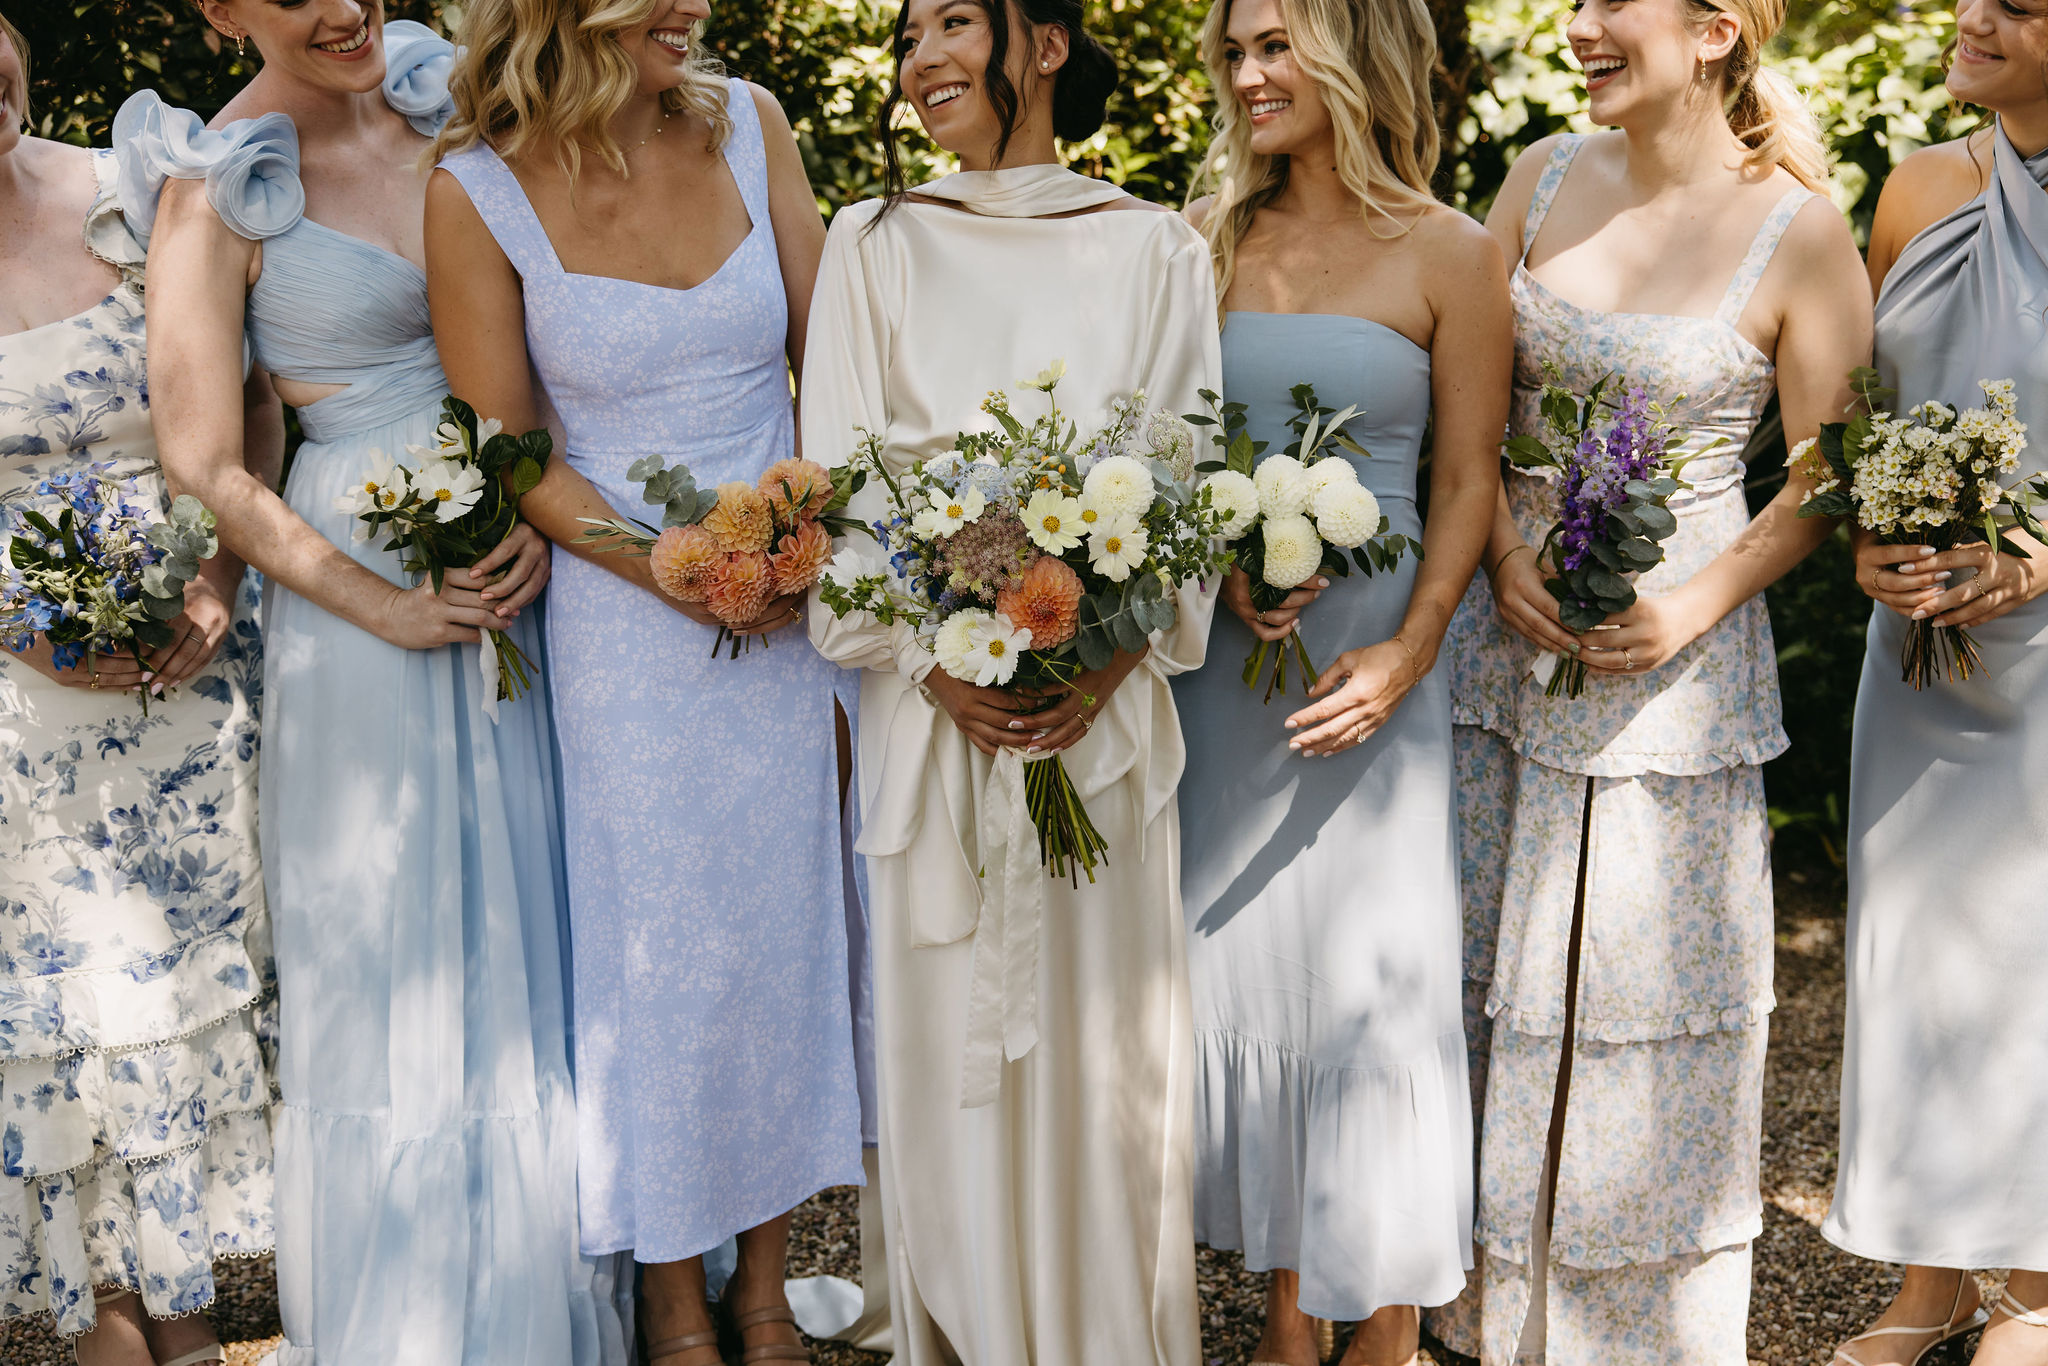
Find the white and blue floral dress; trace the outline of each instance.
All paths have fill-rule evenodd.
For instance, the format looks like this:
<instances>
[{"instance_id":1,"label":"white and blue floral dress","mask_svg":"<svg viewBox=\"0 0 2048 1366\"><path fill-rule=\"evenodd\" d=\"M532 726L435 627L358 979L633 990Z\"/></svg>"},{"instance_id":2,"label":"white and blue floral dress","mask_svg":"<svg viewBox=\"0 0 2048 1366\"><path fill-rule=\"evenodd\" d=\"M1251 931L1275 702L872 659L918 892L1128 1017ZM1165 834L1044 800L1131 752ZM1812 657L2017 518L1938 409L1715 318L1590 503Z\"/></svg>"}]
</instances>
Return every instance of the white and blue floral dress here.
<instances>
[{"instance_id":1,"label":"white and blue floral dress","mask_svg":"<svg viewBox=\"0 0 2048 1366\"><path fill-rule=\"evenodd\" d=\"M206 670L144 713L133 694L63 687L0 652L0 1320L48 1312L60 1334L79 1334L95 1326L94 1285L134 1289L155 1319L199 1313L215 1300L215 1259L259 1255L273 1247L269 1083L262 1044L274 985L256 831L256 765L260 662L253 587L242 590L229 632ZM120 272L120 285L87 311L0 340L0 506L34 505L39 482L98 463L134 483L141 502L164 502L145 374L141 247L125 227L108 153L93 157L101 189L83 230L88 249Z\"/></svg>"},{"instance_id":2,"label":"white and blue floral dress","mask_svg":"<svg viewBox=\"0 0 2048 1366\"><path fill-rule=\"evenodd\" d=\"M1593 673L1581 698L1548 697L1530 672L1536 650L1500 624L1486 580L1476 577L1448 632L1466 927L1466 1015L1476 1102L1484 1099L1475 1236L1482 1257L1479 1284L1431 1325L1447 1344L1495 1366L1517 1361L1525 1317L1540 1304L1549 1366L1744 1366L1751 1241L1762 1228L1758 1170L1765 1038L1772 997L1773 919L1762 763L1785 749L1771 632L1762 598L1748 600L1662 665L1627 676ZM1665 403L1688 451L1722 436L1727 444L1690 462L1665 560L1639 581L1645 597L1670 593L1714 560L1748 525L1740 452L1775 389L1775 366L1735 329L1788 224L1813 196L1793 188L1766 218L1712 317L1609 313L1580 308L1548 291L1520 264L1511 279L1517 347L1511 430L1536 432L1541 388L1552 371L1580 393L1608 375ZM1531 1279L1553 1101L1569 1039L1569 1084L1543 1286ZM1557 516L1554 480L1513 469L1506 476L1510 508L1525 540L1536 546ZM1556 145L1533 193L1522 236L1526 254L1583 141L1573 136ZM1584 866L1583 923L1573 913Z\"/></svg>"}]
</instances>

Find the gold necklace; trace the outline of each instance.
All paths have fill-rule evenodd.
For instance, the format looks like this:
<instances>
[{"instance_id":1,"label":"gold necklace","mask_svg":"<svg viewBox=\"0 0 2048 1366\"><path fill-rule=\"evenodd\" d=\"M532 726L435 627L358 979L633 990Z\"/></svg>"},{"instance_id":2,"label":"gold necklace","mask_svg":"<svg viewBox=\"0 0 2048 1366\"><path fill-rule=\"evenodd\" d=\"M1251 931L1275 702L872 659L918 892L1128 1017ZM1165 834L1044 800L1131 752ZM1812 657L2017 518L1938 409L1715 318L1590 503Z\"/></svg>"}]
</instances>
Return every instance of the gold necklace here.
<instances>
[{"instance_id":1,"label":"gold necklace","mask_svg":"<svg viewBox=\"0 0 2048 1366\"><path fill-rule=\"evenodd\" d=\"M664 108L655 130L628 149L628 152L639 149L664 132L669 116L669 112Z\"/></svg>"}]
</instances>

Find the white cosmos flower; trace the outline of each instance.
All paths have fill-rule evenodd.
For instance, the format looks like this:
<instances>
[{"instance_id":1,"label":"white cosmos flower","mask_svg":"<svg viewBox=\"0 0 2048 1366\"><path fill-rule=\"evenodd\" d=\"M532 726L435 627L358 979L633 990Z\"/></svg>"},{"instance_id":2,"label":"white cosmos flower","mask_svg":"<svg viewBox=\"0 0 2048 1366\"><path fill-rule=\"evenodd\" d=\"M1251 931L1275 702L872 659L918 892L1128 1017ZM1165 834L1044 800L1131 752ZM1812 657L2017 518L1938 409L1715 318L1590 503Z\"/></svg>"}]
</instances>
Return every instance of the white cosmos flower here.
<instances>
[{"instance_id":1,"label":"white cosmos flower","mask_svg":"<svg viewBox=\"0 0 2048 1366\"><path fill-rule=\"evenodd\" d=\"M1341 548L1355 548L1378 532L1381 513L1375 496L1360 484L1338 481L1316 493L1313 506L1314 522L1323 539Z\"/></svg>"},{"instance_id":2,"label":"white cosmos flower","mask_svg":"<svg viewBox=\"0 0 2048 1366\"><path fill-rule=\"evenodd\" d=\"M414 476L414 490L441 523L451 522L471 510L479 500L484 487L484 476L474 467L443 460L426 466Z\"/></svg>"},{"instance_id":3,"label":"white cosmos flower","mask_svg":"<svg viewBox=\"0 0 2048 1366\"><path fill-rule=\"evenodd\" d=\"M1314 488L1307 471L1297 459L1284 455L1273 455L1262 460L1254 471L1254 482L1259 496L1262 515L1268 518L1300 514L1306 511L1313 497Z\"/></svg>"},{"instance_id":4,"label":"white cosmos flower","mask_svg":"<svg viewBox=\"0 0 2048 1366\"><path fill-rule=\"evenodd\" d=\"M1022 511L1022 520L1031 543L1047 553L1058 555L1080 544L1083 530L1081 502L1056 490L1042 490L1033 494Z\"/></svg>"},{"instance_id":5,"label":"white cosmos flower","mask_svg":"<svg viewBox=\"0 0 2048 1366\"><path fill-rule=\"evenodd\" d=\"M1088 548L1092 569L1114 582L1123 582L1132 571L1143 565L1148 549L1148 534L1135 517L1126 515L1108 519L1090 538Z\"/></svg>"},{"instance_id":6,"label":"white cosmos flower","mask_svg":"<svg viewBox=\"0 0 2048 1366\"><path fill-rule=\"evenodd\" d=\"M1122 515L1135 519L1143 516L1151 507L1154 500L1154 482L1150 469L1142 462L1130 456L1113 455L1097 462L1086 475L1083 492L1085 501L1110 521Z\"/></svg>"},{"instance_id":7,"label":"white cosmos flower","mask_svg":"<svg viewBox=\"0 0 2048 1366\"><path fill-rule=\"evenodd\" d=\"M919 535L929 538L949 536L957 532L967 523L976 520L986 508L986 501L980 491L970 486L958 494L950 494L943 489L935 489L926 508L913 519L913 527Z\"/></svg>"},{"instance_id":8,"label":"white cosmos flower","mask_svg":"<svg viewBox=\"0 0 2048 1366\"><path fill-rule=\"evenodd\" d=\"M1315 574L1320 565L1322 556L1322 539L1308 519L1298 514L1288 514L1276 517L1268 514L1263 521L1264 557L1262 577L1269 586L1284 589L1295 588Z\"/></svg>"},{"instance_id":9,"label":"white cosmos flower","mask_svg":"<svg viewBox=\"0 0 2048 1366\"><path fill-rule=\"evenodd\" d=\"M1064 359L1056 359L1053 363L1033 379L1019 382L1017 386L1020 390L1034 389L1050 393L1065 375L1067 367Z\"/></svg>"},{"instance_id":10,"label":"white cosmos flower","mask_svg":"<svg viewBox=\"0 0 2048 1366\"><path fill-rule=\"evenodd\" d=\"M479 419L474 447L470 442L468 434L462 426L452 420L444 420L436 427L435 438L437 453L445 457L457 455L474 456L495 436L505 429L498 419Z\"/></svg>"},{"instance_id":11,"label":"white cosmos flower","mask_svg":"<svg viewBox=\"0 0 2048 1366\"><path fill-rule=\"evenodd\" d=\"M931 651L938 664L949 676L970 681L974 675L970 657L974 649L973 634L978 626L991 619L992 614L980 609L964 609L945 619L938 627L932 642Z\"/></svg>"},{"instance_id":12,"label":"white cosmos flower","mask_svg":"<svg viewBox=\"0 0 2048 1366\"><path fill-rule=\"evenodd\" d=\"M373 512L391 512L402 505L410 492L406 471L382 451L374 448L369 452L371 464L359 482L333 501L335 510L360 517ZM361 527L358 539L367 539L368 527Z\"/></svg>"},{"instance_id":13,"label":"white cosmos flower","mask_svg":"<svg viewBox=\"0 0 2048 1366\"><path fill-rule=\"evenodd\" d=\"M1260 501L1256 486L1250 477L1230 469L1213 473L1204 483L1210 493L1211 505L1223 519L1225 539L1235 540L1247 533L1257 521L1260 514Z\"/></svg>"},{"instance_id":14,"label":"white cosmos flower","mask_svg":"<svg viewBox=\"0 0 2048 1366\"><path fill-rule=\"evenodd\" d=\"M1024 652L1030 648L1032 636L1029 630L1016 628L1004 614L984 615L968 628L965 664L972 682L981 687L998 687L1008 684L1016 672Z\"/></svg>"}]
</instances>

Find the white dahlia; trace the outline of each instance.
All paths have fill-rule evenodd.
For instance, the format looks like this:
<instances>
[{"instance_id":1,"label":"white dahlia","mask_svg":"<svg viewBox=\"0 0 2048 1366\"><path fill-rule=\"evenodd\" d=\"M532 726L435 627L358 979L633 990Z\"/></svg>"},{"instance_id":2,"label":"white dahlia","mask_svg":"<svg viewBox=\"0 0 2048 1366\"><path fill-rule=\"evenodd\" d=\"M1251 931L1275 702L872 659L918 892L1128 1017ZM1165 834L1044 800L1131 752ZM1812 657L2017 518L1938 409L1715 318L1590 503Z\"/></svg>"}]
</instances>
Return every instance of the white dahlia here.
<instances>
[{"instance_id":1,"label":"white dahlia","mask_svg":"<svg viewBox=\"0 0 2048 1366\"><path fill-rule=\"evenodd\" d=\"M1268 514L1263 523L1264 551L1263 578L1268 585L1283 589L1295 588L1316 574L1322 559L1322 539L1308 519L1300 514L1287 514L1276 517Z\"/></svg>"},{"instance_id":2,"label":"white dahlia","mask_svg":"<svg viewBox=\"0 0 2048 1366\"><path fill-rule=\"evenodd\" d=\"M1143 517L1154 501L1154 482L1149 468L1142 462L1130 456L1115 455L1098 461L1089 472L1084 483L1083 495L1085 502L1111 521L1124 515L1134 519Z\"/></svg>"},{"instance_id":3,"label":"white dahlia","mask_svg":"<svg viewBox=\"0 0 2048 1366\"><path fill-rule=\"evenodd\" d=\"M1317 492L1313 505L1314 522L1323 539L1338 547L1348 549L1361 545L1378 531L1381 514L1375 495L1357 483L1337 482Z\"/></svg>"},{"instance_id":4,"label":"white dahlia","mask_svg":"<svg viewBox=\"0 0 2048 1366\"><path fill-rule=\"evenodd\" d=\"M1257 521L1261 508L1259 492L1252 478L1232 470L1224 470L1211 475L1204 483L1210 493L1211 505L1223 519L1225 539L1235 540L1247 533Z\"/></svg>"},{"instance_id":5,"label":"white dahlia","mask_svg":"<svg viewBox=\"0 0 2048 1366\"><path fill-rule=\"evenodd\" d=\"M1307 510L1314 493L1314 487L1304 466L1295 458L1284 455L1273 455L1261 461L1254 471L1254 481L1259 497L1261 514L1267 518L1302 514Z\"/></svg>"},{"instance_id":6,"label":"white dahlia","mask_svg":"<svg viewBox=\"0 0 2048 1366\"><path fill-rule=\"evenodd\" d=\"M977 609L967 609L954 613L939 626L933 639L932 652L940 667L952 677L971 681L977 672L974 657L976 649L975 632L993 620L991 613Z\"/></svg>"}]
</instances>

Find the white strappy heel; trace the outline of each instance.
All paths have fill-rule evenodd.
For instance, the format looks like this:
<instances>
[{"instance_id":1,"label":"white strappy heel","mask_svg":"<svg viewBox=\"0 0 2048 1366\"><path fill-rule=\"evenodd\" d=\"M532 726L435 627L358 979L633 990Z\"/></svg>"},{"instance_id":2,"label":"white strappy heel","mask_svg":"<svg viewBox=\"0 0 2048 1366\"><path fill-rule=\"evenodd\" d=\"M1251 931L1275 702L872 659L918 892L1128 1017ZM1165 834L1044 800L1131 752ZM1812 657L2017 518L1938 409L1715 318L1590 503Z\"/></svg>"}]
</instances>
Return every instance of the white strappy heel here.
<instances>
[{"instance_id":1,"label":"white strappy heel","mask_svg":"<svg viewBox=\"0 0 2048 1366\"><path fill-rule=\"evenodd\" d=\"M1951 1340L1981 1328L1989 1321L1987 1312L1980 1306L1967 1318L1959 1322L1954 1318L1960 1306L1968 1270L1959 1271L1956 1293L1947 1319L1942 1325L1919 1326L1900 1326L1867 1330L1838 1346L1829 1366L1868 1366L1847 1349L1858 1343L1895 1335L1933 1335L1931 1339L1911 1360L1906 1366L1918 1366L1934 1349Z\"/></svg>"},{"instance_id":2,"label":"white strappy heel","mask_svg":"<svg viewBox=\"0 0 2048 1366\"><path fill-rule=\"evenodd\" d=\"M2033 1327L2048 1328L2048 1307L2041 1310L2030 1310L2006 1289L1995 1306L1997 1312L2003 1313L2011 1320Z\"/></svg>"}]
</instances>

